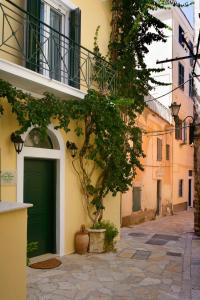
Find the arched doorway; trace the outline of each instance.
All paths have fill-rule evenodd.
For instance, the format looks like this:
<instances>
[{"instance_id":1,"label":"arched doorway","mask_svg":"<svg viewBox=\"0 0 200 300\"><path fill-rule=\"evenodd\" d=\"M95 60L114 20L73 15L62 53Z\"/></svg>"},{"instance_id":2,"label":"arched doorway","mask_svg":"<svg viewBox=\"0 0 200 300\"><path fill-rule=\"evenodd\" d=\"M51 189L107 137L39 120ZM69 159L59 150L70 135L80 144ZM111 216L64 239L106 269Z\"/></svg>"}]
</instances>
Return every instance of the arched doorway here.
<instances>
[{"instance_id":1,"label":"arched doorway","mask_svg":"<svg viewBox=\"0 0 200 300\"><path fill-rule=\"evenodd\" d=\"M64 208L63 210L64 202L64 143L60 133L52 128L54 126L49 126L46 137L42 138L37 128L30 129L23 137L24 141L25 141L23 150L17 157L17 197L19 202L23 202L32 203L34 207L29 210L28 229L28 242L38 242L38 250L33 254L34 256L49 253L56 253L62 255L64 254L64 243L63 239L64 235Z\"/></svg>"}]
</instances>

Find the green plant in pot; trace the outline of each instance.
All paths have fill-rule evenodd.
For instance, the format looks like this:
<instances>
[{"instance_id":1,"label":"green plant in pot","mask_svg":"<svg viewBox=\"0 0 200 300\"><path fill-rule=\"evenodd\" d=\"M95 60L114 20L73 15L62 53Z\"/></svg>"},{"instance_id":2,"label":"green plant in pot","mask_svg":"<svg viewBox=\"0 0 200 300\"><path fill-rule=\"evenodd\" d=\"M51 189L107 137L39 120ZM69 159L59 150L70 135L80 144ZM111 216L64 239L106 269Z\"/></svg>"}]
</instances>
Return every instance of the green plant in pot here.
<instances>
[{"instance_id":1,"label":"green plant in pot","mask_svg":"<svg viewBox=\"0 0 200 300\"><path fill-rule=\"evenodd\" d=\"M26 262L28 267L30 263L30 258L31 254L37 250L38 250L38 242L28 242L27 245L27 260Z\"/></svg>"},{"instance_id":2,"label":"green plant in pot","mask_svg":"<svg viewBox=\"0 0 200 300\"><path fill-rule=\"evenodd\" d=\"M110 221L102 220L101 222L97 223L92 226L92 229L105 229L105 236L104 245L104 249L106 252L111 251L115 251L115 239L119 233L119 232L116 226L112 223Z\"/></svg>"}]
</instances>

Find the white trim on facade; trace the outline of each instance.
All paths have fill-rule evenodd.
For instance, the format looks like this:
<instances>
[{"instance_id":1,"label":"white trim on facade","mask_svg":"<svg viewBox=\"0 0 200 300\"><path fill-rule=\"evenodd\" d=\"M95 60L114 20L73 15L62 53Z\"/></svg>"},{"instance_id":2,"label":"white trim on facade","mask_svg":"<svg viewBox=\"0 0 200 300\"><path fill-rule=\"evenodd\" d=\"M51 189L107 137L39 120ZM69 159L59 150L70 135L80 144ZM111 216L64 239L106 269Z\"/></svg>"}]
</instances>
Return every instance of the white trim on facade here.
<instances>
[{"instance_id":1,"label":"white trim on facade","mask_svg":"<svg viewBox=\"0 0 200 300\"><path fill-rule=\"evenodd\" d=\"M61 82L48 78L43 75L6 60L0 58L0 77L8 81L13 85L19 88L33 92L41 95L48 90L49 93L54 93L58 97L62 99L84 99L86 93L82 91Z\"/></svg>"},{"instance_id":2,"label":"white trim on facade","mask_svg":"<svg viewBox=\"0 0 200 300\"><path fill-rule=\"evenodd\" d=\"M57 177L56 178L56 251L58 255L63 256L64 254L64 247L65 225L64 227L65 221L64 207L65 191L65 184L64 186L65 178L65 144L62 137L60 132L54 129L53 125L49 125L48 128L51 134L51 139L52 137L55 139L55 143L59 143L60 150L48 149L39 148L31 147L24 147L20 154L17 155L17 202L23 203L24 178L24 158L26 157L35 158L39 158L52 159L56 160ZM27 132L22 135L22 139L25 140L27 136L32 129L31 127Z\"/></svg>"},{"instance_id":3,"label":"white trim on facade","mask_svg":"<svg viewBox=\"0 0 200 300\"><path fill-rule=\"evenodd\" d=\"M69 10L67 9L73 10L77 8L78 6L74 4L73 3L71 0L44 0L44 2L48 3L48 4L57 8L58 9L65 10Z\"/></svg>"}]
</instances>

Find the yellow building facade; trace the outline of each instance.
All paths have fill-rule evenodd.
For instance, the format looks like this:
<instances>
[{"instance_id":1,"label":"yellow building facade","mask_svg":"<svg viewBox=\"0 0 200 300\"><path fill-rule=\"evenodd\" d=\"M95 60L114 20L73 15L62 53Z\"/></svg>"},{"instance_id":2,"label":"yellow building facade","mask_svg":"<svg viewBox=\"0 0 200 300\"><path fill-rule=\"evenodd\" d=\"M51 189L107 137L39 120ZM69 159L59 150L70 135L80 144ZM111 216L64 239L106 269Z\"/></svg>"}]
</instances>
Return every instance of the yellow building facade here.
<instances>
[{"instance_id":1,"label":"yellow building facade","mask_svg":"<svg viewBox=\"0 0 200 300\"><path fill-rule=\"evenodd\" d=\"M100 26L98 42L102 52L106 54L110 34L111 8L111 1L102 1L96 0L78 1L65 0L25 1L18 0L14 2L8 1L1 1L0 24L1 43L0 50L0 78L9 82L14 86L33 95L39 102L43 93L47 91L64 100L71 99L84 99L88 88L95 88L95 84L92 79L92 70L94 66L95 57L93 51L94 38L97 27ZM28 232L32 237L32 241L38 241L42 248L40 254L51 252L61 255L72 253L74 249L74 236L82 224L90 225L85 208L80 185L77 175L72 166L72 157L66 146L67 141L79 142L72 130L67 134L61 130L55 130L52 123L48 128L48 138L43 144L38 140L37 132L30 128L21 136L24 142L24 146L21 152L17 153L9 136L19 128L15 117L5 99L1 101L4 106L4 113L0 118L1 192L0 197L2 201L6 200L11 202L32 203L34 207L29 209ZM120 194L115 197L108 195L105 200L105 207L104 219L112 221L119 229L120 223ZM105 64L105 71L109 66ZM39 16L41 23L37 20ZM79 47L79 43L84 46Z\"/></svg>"}]
</instances>

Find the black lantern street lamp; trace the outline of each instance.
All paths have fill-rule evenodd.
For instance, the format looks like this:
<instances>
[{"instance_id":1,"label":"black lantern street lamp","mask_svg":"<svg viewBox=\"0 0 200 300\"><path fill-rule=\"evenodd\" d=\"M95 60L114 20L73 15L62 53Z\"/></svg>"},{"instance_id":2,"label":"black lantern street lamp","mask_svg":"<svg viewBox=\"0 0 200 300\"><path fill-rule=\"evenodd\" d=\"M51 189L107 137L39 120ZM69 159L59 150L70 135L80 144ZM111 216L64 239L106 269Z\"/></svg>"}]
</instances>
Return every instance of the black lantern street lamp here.
<instances>
[{"instance_id":1,"label":"black lantern street lamp","mask_svg":"<svg viewBox=\"0 0 200 300\"><path fill-rule=\"evenodd\" d=\"M172 102L171 106L169 106L170 111L171 109L171 114L173 117L176 123L177 118L178 120L178 115L180 110L181 104L177 104L176 102Z\"/></svg>"},{"instance_id":2,"label":"black lantern street lamp","mask_svg":"<svg viewBox=\"0 0 200 300\"><path fill-rule=\"evenodd\" d=\"M179 127L179 116L178 116L181 105L182 104L178 104L175 102L173 102L170 107L169 107L171 111L171 115L173 116L175 123L175 128L178 129ZM189 115L190 116L187 116L180 122L184 123L186 119L191 118L192 120L192 121L189 125L189 144L193 144L194 140L194 134L195 124L194 117Z\"/></svg>"},{"instance_id":3,"label":"black lantern street lamp","mask_svg":"<svg viewBox=\"0 0 200 300\"><path fill-rule=\"evenodd\" d=\"M24 144L24 142L20 135L18 135L14 133L12 133L10 139L11 137L11 140L14 144L15 149L18 154L21 152Z\"/></svg>"},{"instance_id":4,"label":"black lantern street lamp","mask_svg":"<svg viewBox=\"0 0 200 300\"><path fill-rule=\"evenodd\" d=\"M70 151L72 157L74 158L76 156L78 148L77 147L75 143L67 141L66 144L67 149Z\"/></svg>"}]
</instances>

